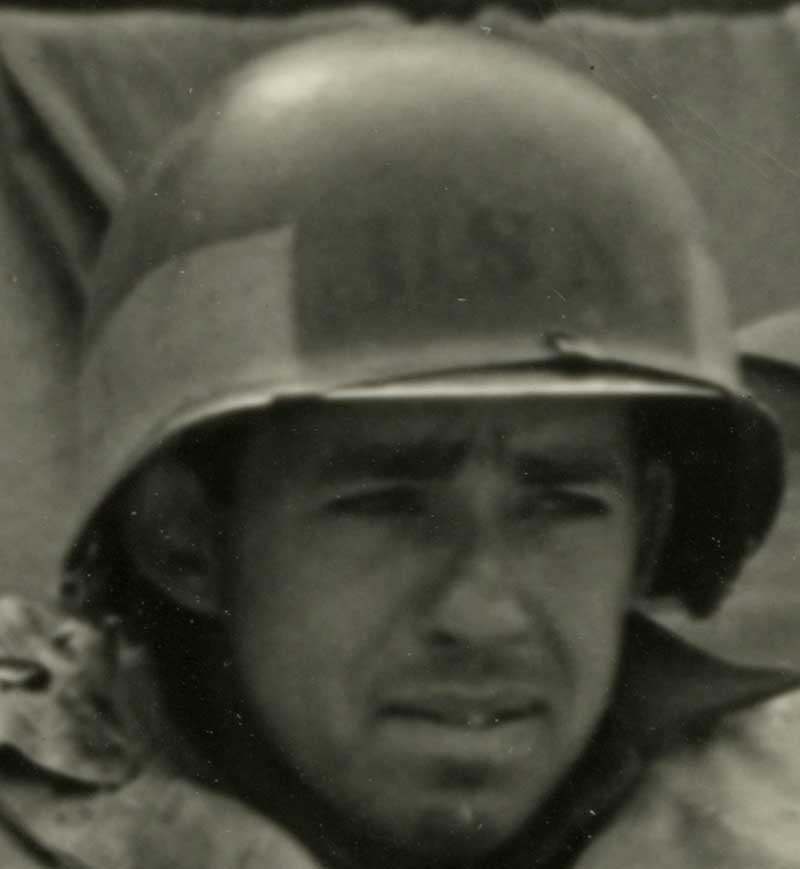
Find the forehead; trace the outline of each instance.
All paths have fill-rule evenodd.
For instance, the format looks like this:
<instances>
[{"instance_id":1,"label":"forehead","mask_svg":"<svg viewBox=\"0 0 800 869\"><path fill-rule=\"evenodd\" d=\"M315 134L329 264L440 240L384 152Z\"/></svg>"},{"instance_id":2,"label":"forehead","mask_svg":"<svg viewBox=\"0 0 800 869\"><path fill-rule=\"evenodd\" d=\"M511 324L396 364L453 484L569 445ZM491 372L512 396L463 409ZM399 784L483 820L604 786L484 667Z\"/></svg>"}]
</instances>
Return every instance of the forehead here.
<instances>
[{"instance_id":1,"label":"forehead","mask_svg":"<svg viewBox=\"0 0 800 869\"><path fill-rule=\"evenodd\" d=\"M343 451L349 453L376 445L402 450L419 444L476 447L480 446L512 455L530 453L567 459L572 456L608 454L623 460L630 455L632 447L630 403L624 399L548 398L503 400L325 402L285 408L271 418L266 417L256 425L255 444L302 456L304 463L327 462Z\"/></svg>"}]
</instances>

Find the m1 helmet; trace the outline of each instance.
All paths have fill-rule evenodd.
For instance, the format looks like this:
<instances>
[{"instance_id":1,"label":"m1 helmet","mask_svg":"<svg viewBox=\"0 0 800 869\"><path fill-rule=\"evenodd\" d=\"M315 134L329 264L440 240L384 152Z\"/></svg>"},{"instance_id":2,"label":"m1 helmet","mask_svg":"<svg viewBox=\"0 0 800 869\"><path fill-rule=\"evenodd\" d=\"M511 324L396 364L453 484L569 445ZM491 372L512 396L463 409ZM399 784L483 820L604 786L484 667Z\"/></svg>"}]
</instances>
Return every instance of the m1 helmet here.
<instances>
[{"instance_id":1,"label":"m1 helmet","mask_svg":"<svg viewBox=\"0 0 800 869\"><path fill-rule=\"evenodd\" d=\"M760 364L782 366L800 373L800 308L792 308L771 314L746 325L737 332L736 341L740 352L748 365L756 365Z\"/></svg>"},{"instance_id":2,"label":"m1 helmet","mask_svg":"<svg viewBox=\"0 0 800 869\"><path fill-rule=\"evenodd\" d=\"M800 307L776 312L742 327L737 333L736 338L744 368L745 384L776 416L780 423L786 449L791 453L793 465L797 463L797 454L800 449Z\"/></svg>"},{"instance_id":3,"label":"m1 helmet","mask_svg":"<svg viewBox=\"0 0 800 869\"><path fill-rule=\"evenodd\" d=\"M263 57L242 68L159 154L114 219L94 275L81 378L85 486L73 554L78 561L110 495L147 457L199 426L295 398L341 401L517 396L639 397L658 445L677 470L675 519L652 591L679 596L697 614L709 611L772 519L782 487L781 452L775 424L739 387L722 285L695 201L671 159L638 116L589 82L522 46L457 26L399 26L394 30L322 37Z\"/></svg>"}]
</instances>

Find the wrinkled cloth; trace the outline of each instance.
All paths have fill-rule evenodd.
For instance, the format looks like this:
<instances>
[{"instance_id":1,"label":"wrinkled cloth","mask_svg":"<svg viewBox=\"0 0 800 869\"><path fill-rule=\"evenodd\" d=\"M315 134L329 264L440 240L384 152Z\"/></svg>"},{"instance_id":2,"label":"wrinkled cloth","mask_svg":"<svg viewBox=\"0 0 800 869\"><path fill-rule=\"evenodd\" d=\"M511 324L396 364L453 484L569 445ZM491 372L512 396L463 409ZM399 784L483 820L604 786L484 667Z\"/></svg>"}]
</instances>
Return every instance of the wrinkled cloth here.
<instances>
[{"instance_id":1,"label":"wrinkled cloth","mask_svg":"<svg viewBox=\"0 0 800 869\"><path fill-rule=\"evenodd\" d=\"M576 866L580 869L615 869L644 866L653 869L796 869L800 866L800 696L797 692L730 716L721 723L713 739L698 745L682 744L654 764L611 826L601 832Z\"/></svg>"},{"instance_id":2,"label":"wrinkled cloth","mask_svg":"<svg viewBox=\"0 0 800 869\"><path fill-rule=\"evenodd\" d=\"M560 800L557 807L571 816L572 834L563 829L564 850L549 849L553 861L533 864L562 869L613 869L646 866L650 869L698 869L702 867L789 869L800 868L800 751L800 693L796 675L733 665L699 651L662 628L635 617L630 620L622 661L622 673L611 706L616 739L597 745L602 758L595 757L599 775L566 789L567 804ZM502 869L522 869L531 865L524 853ZM528 839L529 854L535 854L539 841ZM578 800L581 811L572 813L568 803ZM552 817L549 824L563 823L559 817Z\"/></svg>"},{"instance_id":3,"label":"wrinkled cloth","mask_svg":"<svg viewBox=\"0 0 800 869\"><path fill-rule=\"evenodd\" d=\"M187 776L169 751L177 737L160 717L157 689L147 679L147 661L112 629L100 630L37 604L8 597L0 601L0 864L6 869L53 866L69 869L310 869L321 864L277 824L218 789ZM800 760L796 747L800 723L800 678L792 674L730 666L696 651L639 616L631 618L622 672L605 733L528 827L487 869L514 869L526 867L605 869L640 865L645 854L648 867L678 869L713 866L728 869L795 869L800 866ZM146 708L148 721L127 707ZM147 687L143 703L133 686Z\"/></svg>"},{"instance_id":4,"label":"wrinkled cloth","mask_svg":"<svg viewBox=\"0 0 800 869\"><path fill-rule=\"evenodd\" d=\"M234 799L215 792L179 774L166 756L170 730L168 722L152 720L162 714L155 691L137 699L138 711L124 708L132 684L141 685L146 666L137 650L127 647L112 630L101 630L49 608L14 598L0 598L0 865L5 869L32 866L55 866L70 869L258 869L310 869L317 864L290 836ZM152 719L145 724L141 709Z\"/></svg>"},{"instance_id":5,"label":"wrinkled cloth","mask_svg":"<svg viewBox=\"0 0 800 869\"><path fill-rule=\"evenodd\" d=\"M113 677L115 651L112 639L75 619L65 619L47 608L27 606L16 598L0 598L0 746L10 746L39 768L86 785L118 784L132 771L135 761L132 742L125 734L123 723L116 718L112 698L108 693Z\"/></svg>"}]
</instances>

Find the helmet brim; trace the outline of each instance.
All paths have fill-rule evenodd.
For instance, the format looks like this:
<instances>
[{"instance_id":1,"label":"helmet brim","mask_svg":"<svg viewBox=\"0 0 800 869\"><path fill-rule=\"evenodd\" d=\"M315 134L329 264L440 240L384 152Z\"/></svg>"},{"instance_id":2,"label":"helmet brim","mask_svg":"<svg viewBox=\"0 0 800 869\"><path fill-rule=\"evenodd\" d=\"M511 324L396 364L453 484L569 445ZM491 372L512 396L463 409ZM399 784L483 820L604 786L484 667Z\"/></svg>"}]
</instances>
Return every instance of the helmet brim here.
<instances>
[{"instance_id":1,"label":"helmet brim","mask_svg":"<svg viewBox=\"0 0 800 869\"><path fill-rule=\"evenodd\" d=\"M669 533L661 562L651 588L652 595L678 597L694 615L704 615L714 610L737 575L743 560L752 553L767 534L780 503L783 487L783 458L780 432L771 415L751 399L712 388L705 384L659 376L658 372L588 368L583 362L573 370L540 366L447 372L435 375L337 387L327 390L301 390L277 393L273 384L233 391L185 407L127 452L110 490L98 490L91 510L74 535L66 565L73 567L85 557L87 535L115 494L153 454L177 444L185 435L223 430L232 422L292 401L346 402L574 399L632 400L648 434L648 451L666 461L675 473L675 524Z\"/></svg>"}]
</instances>

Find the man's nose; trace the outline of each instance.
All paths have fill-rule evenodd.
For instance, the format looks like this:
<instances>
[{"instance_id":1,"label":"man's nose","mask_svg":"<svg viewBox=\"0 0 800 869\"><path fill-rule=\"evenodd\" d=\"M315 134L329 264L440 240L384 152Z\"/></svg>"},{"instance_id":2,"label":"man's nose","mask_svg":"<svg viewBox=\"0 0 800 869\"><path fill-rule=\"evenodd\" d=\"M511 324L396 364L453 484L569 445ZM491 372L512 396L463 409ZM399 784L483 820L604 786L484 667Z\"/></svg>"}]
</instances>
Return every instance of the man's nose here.
<instances>
[{"instance_id":1,"label":"man's nose","mask_svg":"<svg viewBox=\"0 0 800 869\"><path fill-rule=\"evenodd\" d=\"M484 534L463 542L443 566L426 614L427 639L441 645L463 645L472 647L511 643L524 637L530 629L530 616L525 606L519 569L503 540Z\"/></svg>"}]
</instances>

